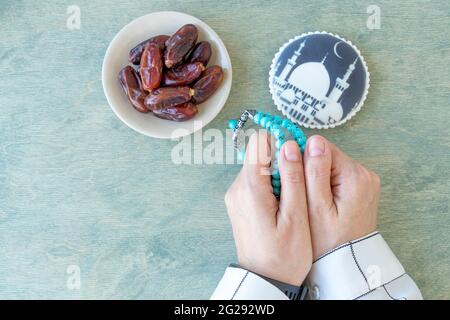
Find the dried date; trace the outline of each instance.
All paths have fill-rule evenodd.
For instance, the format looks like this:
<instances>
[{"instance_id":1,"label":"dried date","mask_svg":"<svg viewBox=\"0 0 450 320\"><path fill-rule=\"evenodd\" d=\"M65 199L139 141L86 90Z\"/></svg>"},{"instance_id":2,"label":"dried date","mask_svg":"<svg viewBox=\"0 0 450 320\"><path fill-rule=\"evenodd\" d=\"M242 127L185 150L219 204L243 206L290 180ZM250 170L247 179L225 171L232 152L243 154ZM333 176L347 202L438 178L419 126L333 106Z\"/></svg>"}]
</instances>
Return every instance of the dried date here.
<instances>
[{"instance_id":1,"label":"dried date","mask_svg":"<svg viewBox=\"0 0 450 320\"><path fill-rule=\"evenodd\" d=\"M212 54L212 51L210 43L206 41L202 41L202 42L197 43L193 49L192 50L187 61L191 63L197 62L201 62L205 67L207 65L209 61Z\"/></svg>"},{"instance_id":2,"label":"dried date","mask_svg":"<svg viewBox=\"0 0 450 320\"><path fill-rule=\"evenodd\" d=\"M126 67L122 69L119 73L119 80L122 87L125 93L132 104L136 110L140 112L145 113L150 112L146 107L144 102L147 94L142 87L142 84L139 76L135 69L130 66L126 66Z\"/></svg>"},{"instance_id":3,"label":"dried date","mask_svg":"<svg viewBox=\"0 0 450 320\"><path fill-rule=\"evenodd\" d=\"M175 68L167 70L164 74L162 80L162 85L172 87L181 86L185 86L191 83L197 79L205 69L205 68L201 62L197 62L191 63L184 64Z\"/></svg>"},{"instance_id":4,"label":"dried date","mask_svg":"<svg viewBox=\"0 0 450 320\"><path fill-rule=\"evenodd\" d=\"M197 40L198 34L198 30L193 24L187 24L182 27L165 42L166 47L164 57L164 61L167 68L171 68L176 66L180 64L195 44Z\"/></svg>"},{"instance_id":5,"label":"dried date","mask_svg":"<svg viewBox=\"0 0 450 320\"><path fill-rule=\"evenodd\" d=\"M149 94L145 100L145 105L149 110L154 111L160 109L173 107L187 102L190 100L193 94L193 90L188 87L174 87L176 88L168 87L164 87L155 90L150 94Z\"/></svg>"},{"instance_id":6,"label":"dried date","mask_svg":"<svg viewBox=\"0 0 450 320\"><path fill-rule=\"evenodd\" d=\"M146 45L149 43L152 43L157 44L162 51L165 49L165 43L170 37L166 35L160 35L153 37L140 43L130 50L129 55L129 62L130 62L136 65L140 65L141 57Z\"/></svg>"},{"instance_id":7,"label":"dried date","mask_svg":"<svg viewBox=\"0 0 450 320\"><path fill-rule=\"evenodd\" d=\"M167 108L159 109L154 109L154 115L160 118L175 121L185 121L190 119L194 117L198 113L198 109L196 105L190 102L182 104Z\"/></svg>"},{"instance_id":8,"label":"dried date","mask_svg":"<svg viewBox=\"0 0 450 320\"><path fill-rule=\"evenodd\" d=\"M193 87L194 93L192 99L196 104L200 104L209 98L217 89L220 85L223 80L223 69L219 66L215 65L207 68L202 74L199 80L195 83Z\"/></svg>"},{"instance_id":9,"label":"dried date","mask_svg":"<svg viewBox=\"0 0 450 320\"><path fill-rule=\"evenodd\" d=\"M163 66L161 50L160 50L159 46L153 43L148 43L145 47L144 51L142 55L140 68L139 71L142 81L142 85L144 89L150 92L159 87L161 82Z\"/></svg>"}]
</instances>

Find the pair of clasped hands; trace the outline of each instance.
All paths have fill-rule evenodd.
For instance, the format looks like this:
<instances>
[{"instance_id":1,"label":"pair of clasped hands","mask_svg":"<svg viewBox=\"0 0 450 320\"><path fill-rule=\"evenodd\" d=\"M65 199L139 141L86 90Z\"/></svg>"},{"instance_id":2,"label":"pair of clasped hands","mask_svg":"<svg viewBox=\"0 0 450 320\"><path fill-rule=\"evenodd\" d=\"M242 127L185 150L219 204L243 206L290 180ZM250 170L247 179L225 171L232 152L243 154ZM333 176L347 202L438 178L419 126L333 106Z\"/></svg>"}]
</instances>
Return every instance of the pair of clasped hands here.
<instances>
[{"instance_id":1,"label":"pair of clasped hands","mask_svg":"<svg viewBox=\"0 0 450 320\"><path fill-rule=\"evenodd\" d=\"M281 178L281 193L279 202L272 192L270 170L271 155L273 151L270 134L262 130L250 136L243 168L225 195L225 202L232 225L239 263L243 268L266 277L296 286L301 285L305 279L314 261L323 254L344 243L366 235L376 230L377 209L380 191L380 180L377 175L352 159L331 143L321 136L313 136L308 139L303 156L296 142L288 141L283 144L278 156L279 170Z\"/></svg>"}]
</instances>

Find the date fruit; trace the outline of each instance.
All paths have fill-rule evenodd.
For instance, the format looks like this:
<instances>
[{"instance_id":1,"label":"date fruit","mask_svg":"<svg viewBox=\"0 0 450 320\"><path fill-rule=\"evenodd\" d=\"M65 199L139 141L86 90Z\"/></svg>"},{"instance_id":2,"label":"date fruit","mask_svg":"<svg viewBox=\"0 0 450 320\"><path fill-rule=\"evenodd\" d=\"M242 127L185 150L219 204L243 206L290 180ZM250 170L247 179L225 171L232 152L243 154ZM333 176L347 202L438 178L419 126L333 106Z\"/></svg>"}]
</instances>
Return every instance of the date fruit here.
<instances>
[{"instance_id":1,"label":"date fruit","mask_svg":"<svg viewBox=\"0 0 450 320\"><path fill-rule=\"evenodd\" d=\"M128 66L122 69L117 77L126 95L136 110L143 113L153 112L156 117L173 121L183 121L191 119L199 112L198 105L208 99L216 91L223 81L224 73L221 67L217 65L206 68L211 59L212 53L212 44L206 40L197 43L198 35L197 27L193 24L185 24L172 35L158 35L141 42L131 49L128 55L128 61L136 66Z\"/></svg>"},{"instance_id":2,"label":"date fruit","mask_svg":"<svg viewBox=\"0 0 450 320\"><path fill-rule=\"evenodd\" d=\"M174 87L181 86L185 86L191 83L198 78L205 69L204 65L200 62L196 62L194 63L190 63L184 64L172 69L167 70L164 74L162 80L162 85L165 86Z\"/></svg>"},{"instance_id":3,"label":"date fruit","mask_svg":"<svg viewBox=\"0 0 450 320\"><path fill-rule=\"evenodd\" d=\"M143 54L142 53L141 63L139 71L142 81L142 85L144 89L150 92L159 87L162 77L163 64L162 59L162 55L159 46L153 43L148 43L145 47Z\"/></svg>"},{"instance_id":4,"label":"date fruit","mask_svg":"<svg viewBox=\"0 0 450 320\"><path fill-rule=\"evenodd\" d=\"M188 102L183 104L167 108L157 109L153 112L155 116L164 119L175 121L185 121L190 119L194 117L198 113L198 109L196 105L190 102Z\"/></svg>"},{"instance_id":5,"label":"date fruit","mask_svg":"<svg viewBox=\"0 0 450 320\"><path fill-rule=\"evenodd\" d=\"M180 64L195 44L197 40L198 34L198 30L193 24L187 24L182 27L165 42L166 47L164 57L164 61L167 68L171 68L176 66Z\"/></svg>"},{"instance_id":6,"label":"date fruit","mask_svg":"<svg viewBox=\"0 0 450 320\"><path fill-rule=\"evenodd\" d=\"M199 80L195 83L193 87L194 93L192 99L196 104L200 104L209 98L217 89L220 85L223 80L223 69L219 66L216 65L209 67L204 71Z\"/></svg>"},{"instance_id":7,"label":"date fruit","mask_svg":"<svg viewBox=\"0 0 450 320\"><path fill-rule=\"evenodd\" d=\"M188 102L191 98L193 94L193 90L186 86L184 87L165 87L154 90L151 94L149 94L145 100L145 104L148 109L152 111L165 108L169 108Z\"/></svg>"},{"instance_id":8,"label":"date fruit","mask_svg":"<svg viewBox=\"0 0 450 320\"><path fill-rule=\"evenodd\" d=\"M197 43L190 54L188 60L187 60L189 63L200 62L205 66L207 65L210 59L212 52L211 46L209 42L205 41L204 41Z\"/></svg>"},{"instance_id":9,"label":"date fruit","mask_svg":"<svg viewBox=\"0 0 450 320\"><path fill-rule=\"evenodd\" d=\"M130 62L135 65L139 65L141 60L141 57L145 47L148 43L154 43L158 45L162 52L165 48L165 43L170 37L166 35L159 35L154 37L153 37L144 41L140 43L130 50L129 55L129 62Z\"/></svg>"},{"instance_id":10,"label":"date fruit","mask_svg":"<svg viewBox=\"0 0 450 320\"><path fill-rule=\"evenodd\" d=\"M149 112L145 105L145 99L147 94L142 87L139 75L134 68L130 66L126 66L126 67L122 69L119 73L119 80L122 87L125 93L132 104L136 110L140 112L145 113Z\"/></svg>"}]
</instances>

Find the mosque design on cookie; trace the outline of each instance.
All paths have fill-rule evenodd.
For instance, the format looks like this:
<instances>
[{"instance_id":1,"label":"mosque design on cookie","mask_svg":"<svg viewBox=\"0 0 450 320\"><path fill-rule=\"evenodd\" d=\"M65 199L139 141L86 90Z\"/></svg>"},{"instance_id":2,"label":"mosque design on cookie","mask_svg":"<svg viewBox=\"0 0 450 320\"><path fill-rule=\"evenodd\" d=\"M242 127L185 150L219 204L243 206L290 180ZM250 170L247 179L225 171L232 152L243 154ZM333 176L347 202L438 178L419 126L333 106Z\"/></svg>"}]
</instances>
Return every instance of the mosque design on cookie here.
<instances>
[{"instance_id":1,"label":"mosque design on cookie","mask_svg":"<svg viewBox=\"0 0 450 320\"><path fill-rule=\"evenodd\" d=\"M311 54L304 60L302 54L309 40L304 38L291 55L286 57L283 64L280 58L276 65L272 85L273 91L279 107L285 114L302 124L320 126L337 124L344 119L351 109L356 108L359 104L361 96L356 97L350 101L351 105L344 106L341 104L346 91L351 91L351 80L359 59L358 55L352 57L346 65L338 69L330 65L337 61L344 62L344 58L337 51L339 44L344 43L341 39L334 38L328 49L321 52L315 48L311 50L316 55L311 58ZM329 62L330 52L333 56L333 60Z\"/></svg>"}]
</instances>

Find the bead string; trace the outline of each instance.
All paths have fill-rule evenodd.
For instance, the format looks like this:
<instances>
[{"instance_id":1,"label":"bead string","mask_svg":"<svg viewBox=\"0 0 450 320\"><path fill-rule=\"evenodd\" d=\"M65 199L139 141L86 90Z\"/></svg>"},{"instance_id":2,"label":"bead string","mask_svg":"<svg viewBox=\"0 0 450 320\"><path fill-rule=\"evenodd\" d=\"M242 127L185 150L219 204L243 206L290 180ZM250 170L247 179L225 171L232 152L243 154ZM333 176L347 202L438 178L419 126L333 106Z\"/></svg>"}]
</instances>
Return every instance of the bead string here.
<instances>
[{"instance_id":1,"label":"bead string","mask_svg":"<svg viewBox=\"0 0 450 320\"><path fill-rule=\"evenodd\" d=\"M280 175L278 169L278 159L279 151L284 143L288 140L295 140L299 146L302 152L304 152L307 138L303 132L298 126L290 120L277 115L273 116L271 114L262 112L255 110L244 110L238 119L230 119L228 122L228 127L233 130L233 141L235 149L238 150L238 158L242 161L245 156L245 149L241 149L242 143L240 132L245 125L248 119L252 119L254 123L259 125L273 135L276 141L275 144L277 150L275 153L275 158L272 162L273 171L272 174L272 182L273 192L276 197L279 197L281 193L281 188ZM291 139L287 139L290 135Z\"/></svg>"}]
</instances>

